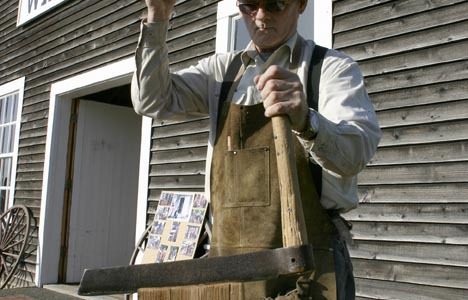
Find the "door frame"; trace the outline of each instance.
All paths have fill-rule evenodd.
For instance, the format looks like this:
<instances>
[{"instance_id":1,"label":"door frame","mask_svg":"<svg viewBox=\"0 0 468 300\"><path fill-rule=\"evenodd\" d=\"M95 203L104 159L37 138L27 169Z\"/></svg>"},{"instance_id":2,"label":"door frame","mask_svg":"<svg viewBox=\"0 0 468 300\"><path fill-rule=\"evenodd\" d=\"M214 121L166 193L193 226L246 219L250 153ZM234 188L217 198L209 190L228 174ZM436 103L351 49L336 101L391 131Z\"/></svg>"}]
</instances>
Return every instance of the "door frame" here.
<instances>
[{"instance_id":1,"label":"door frame","mask_svg":"<svg viewBox=\"0 0 468 300\"><path fill-rule=\"evenodd\" d=\"M40 287L45 284L58 283L60 247L62 231L63 204L66 182L68 141L69 135L69 124L72 108L72 99L77 98L111 88L130 83L132 74L135 69L135 64L133 56L125 59L79 74L51 85L48 121L42 189L39 228L39 241L36 268L35 284ZM137 221L135 235L136 242L145 229L146 222L151 134L152 119L144 116L142 120L140 154L139 179L137 207Z\"/></svg>"}]
</instances>

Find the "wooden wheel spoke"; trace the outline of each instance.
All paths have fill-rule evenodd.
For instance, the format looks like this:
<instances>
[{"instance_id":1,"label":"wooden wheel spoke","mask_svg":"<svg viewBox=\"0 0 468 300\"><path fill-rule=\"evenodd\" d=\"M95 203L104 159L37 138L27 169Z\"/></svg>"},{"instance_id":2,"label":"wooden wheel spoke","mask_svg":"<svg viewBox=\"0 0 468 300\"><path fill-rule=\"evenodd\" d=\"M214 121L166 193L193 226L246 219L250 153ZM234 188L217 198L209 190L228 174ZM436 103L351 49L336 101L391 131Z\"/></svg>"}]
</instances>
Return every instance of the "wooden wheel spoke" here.
<instances>
[{"instance_id":1,"label":"wooden wheel spoke","mask_svg":"<svg viewBox=\"0 0 468 300\"><path fill-rule=\"evenodd\" d=\"M2 248L4 252L9 249L13 248L15 246L20 245L25 241L19 240Z\"/></svg>"},{"instance_id":2,"label":"wooden wheel spoke","mask_svg":"<svg viewBox=\"0 0 468 300\"><path fill-rule=\"evenodd\" d=\"M14 215L16 215L16 210L15 208L11 210L8 216L8 220L7 220L6 224L11 224L11 221Z\"/></svg>"},{"instance_id":3,"label":"wooden wheel spoke","mask_svg":"<svg viewBox=\"0 0 468 300\"><path fill-rule=\"evenodd\" d=\"M26 228L26 225L24 223L23 226L22 225L21 229L17 230L19 225L20 227L22 224L18 218L19 222L12 223L12 225L10 226L8 234L7 233L8 238L8 242L12 240L11 239L15 237L20 233Z\"/></svg>"},{"instance_id":4,"label":"wooden wheel spoke","mask_svg":"<svg viewBox=\"0 0 468 300\"><path fill-rule=\"evenodd\" d=\"M8 267L7 262L4 256L2 254L1 264L2 270L6 270L4 271L8 272ZM4 273L3 271L2 273Z\"/></svg>"},{"instance_id":5,"label":"wooden wheel spoke","mask_svg":"<svg viewBox=\"0 0 468 300\"><path fill-rule=\"evenodd\" d=\"M5 257L2 255L0 255L0 264L1 270L5 269L3 268L5 261Z\"/></svg>"},{"instance_id":6,"label":"wooden wheel spoke","mask_svg":"<svg viewBox=\"0 0 468 300\"><path fill-rule=\"evenodd\" d=\"M12 257L16 259L20 258L19 257L19 255L17 254L6 252L4 252L3 255L5 256Z\"/></svg>"},{"instance_id":7,"label":"wooden wheel spoke","mask_svg":"<svg viewBox=\"0 0 468 300\"><path fill-rule=\"evenodd\" d=\"M5 225L8 227L6 227L5 232L3 239L3 245L9 242L6 241L9 241L10 237L12 233L11 227L11 223L10 225L9 223Z\"/></svg>"},{"instance_id":8,"label":"wooden wheel spoke","mask_svg":"<svg viewBox=\"0 0 468 300\"><path fill-rule=\"evenodd\" d=\"M1 229L0 243L5 239L7 232L8 234L7 229L8 227L4 219L1 219L1 226L0 231Z\"/></svg>"},{"instance_id":9,"label":"wooden wheel spoke","mask_svg":"<svg viewBox=\"0 0 468 300\"><path fill-rule=\"evenodd\" d=\"M15 232L12 232L9 236L8 240L4 243L2 248L8 246L18 235L23 234L23 230L27 228L25 227L28 225L23 224L22 228L19 230ZM24 242L24 239L20 239L23 240Z\"/></svg>"}]
</instances>

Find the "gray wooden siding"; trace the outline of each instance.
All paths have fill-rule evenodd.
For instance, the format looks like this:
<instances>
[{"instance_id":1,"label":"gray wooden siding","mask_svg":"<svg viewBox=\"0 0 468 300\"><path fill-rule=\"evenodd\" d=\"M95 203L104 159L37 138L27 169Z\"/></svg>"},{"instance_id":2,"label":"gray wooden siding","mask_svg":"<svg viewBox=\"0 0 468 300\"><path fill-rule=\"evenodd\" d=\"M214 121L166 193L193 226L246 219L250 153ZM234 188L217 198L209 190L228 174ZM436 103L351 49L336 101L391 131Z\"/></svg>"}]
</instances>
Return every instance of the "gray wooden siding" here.
<instances>
[{"instance_id":1,"label":"gray wooden siding","mask_svg":"<svg viewBox=\"0 0 468 300\"><path fill-rule=\"evenodd\" d=\"M0 85L26 75L26 81L20 139L15 204L26 204L32 210L38 224L41 201L42 183L50 88L51 83L133 55L139 34L139 20L143 13L144 2L136 0L69 1L25 25L20 27L16 27L18 0L0 0ZM216 0L178 0L168 39L171 59L174 69L186 66L215 51ZM31 285L34 279L37 241L37 232L31 244L31 255L22 269L18 284ZM185 180L198 187L200 180L194 175ZM151 186L167 182L156 177L151 178ZM155 152L153 162L165 154ZM152 175L162 171L152 167ZM154 128L157 137L158 128ZM198 146L194 151L201 151ZM154 146L155 151L159 146Z\"/></svg>"},{"instance_id":2,"label":"gray wooden siding","mask_svg":"<svg viewBox=\"0 0 468 300\"><path fill-rule=\"evenodd\" d=\"M150 173L147 218L148 225L153 219L157 207L161 191L204 191L205 167L209 125L208 118L188 119L184 122L153 122L150 164ZM194 10L189 14L183 15L177 11L171 21L171 25L168 35L169 60L173 71L195 64L201 59L214 53L216 40L217 4L218 0L200 1L190 1L186 2L186 9Z\"/></svg>"},{"instance_id":3,"label":"gray wooden siding","mask_svg":"<svg viewBox=\"0 0 468 300\"><path fill-rule=\"evenodd\" d=\"M198 119L188 120L187 122L167 124L154 122L150 164L149 201L148 216L147 221L152 222L161 191L204 191L205 169L205 163L206 157L209 126L208 118Z\"/></svg>"},{"instance_id":4,"label":"gray wooden siding","mask_svg":"<svg viewBox=\"0 0 468 300\"><path fill-rule=\"evenodd\" d=\"M359 175L360 207L346 214L346 218L352 221L355 244L351 249L356 277L358 299L466 299L468 292L468 174L468 10L468 1L452 0L403 0L397 1L339 0L333 2L334 27L333 32L333 45L358 61L365 77L368 90L378 114L383 135L378 152L364 172Z\"/></svg>"}]
</instances>

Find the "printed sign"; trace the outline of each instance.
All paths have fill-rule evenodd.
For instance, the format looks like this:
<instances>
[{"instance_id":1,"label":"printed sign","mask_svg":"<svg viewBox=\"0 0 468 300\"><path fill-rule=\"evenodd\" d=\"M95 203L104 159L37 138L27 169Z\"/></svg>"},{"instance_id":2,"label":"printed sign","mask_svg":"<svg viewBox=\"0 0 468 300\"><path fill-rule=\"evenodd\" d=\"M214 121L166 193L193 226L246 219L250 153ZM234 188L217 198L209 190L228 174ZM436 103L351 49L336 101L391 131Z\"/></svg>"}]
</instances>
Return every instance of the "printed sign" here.
<instances>
[{"instance_id":1,"label":"printed sign","mask_svg":"<svg viewBox=\"0 0 468 300\"><path fill-rule=\"evenodd\" d=\"M36 17L49 10L61 3L68 0L19 0L19 8L18 15L17 26L21 25Z\"/></svg>"},{"instance_id":2,"label":"printed sign","mask_svg":"<svg viewBox=\"0 0 468 300\"><path fill-rule=\"evenodd\" d=\"M195 192L162 192L149 235L142 263L157 263L184 260L193 258L195 253L207 210L208 202L203 193Z\"/></svg>"}]
</instances>

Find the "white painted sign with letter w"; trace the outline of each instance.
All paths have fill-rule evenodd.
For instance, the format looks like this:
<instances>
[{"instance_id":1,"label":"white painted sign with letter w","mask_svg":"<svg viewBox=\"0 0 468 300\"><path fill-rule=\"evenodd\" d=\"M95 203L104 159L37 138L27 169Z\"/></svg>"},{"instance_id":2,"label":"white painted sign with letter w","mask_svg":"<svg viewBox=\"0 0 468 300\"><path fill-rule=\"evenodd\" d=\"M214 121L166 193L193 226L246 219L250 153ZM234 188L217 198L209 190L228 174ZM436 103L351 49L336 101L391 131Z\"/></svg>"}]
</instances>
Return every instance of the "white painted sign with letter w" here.
<instances>
[{"instance_id":1,"label":"white painted sign with letter w","mask_svg":"<svg viewBox=\"0 0 468 300\"><path fill-rule=\"evenodd\" d=\"M19 0L19 8L18 13L17 26L21 25L42 14L56 6L61 3L67 0Z\"/></svg>"}]
</instances>

